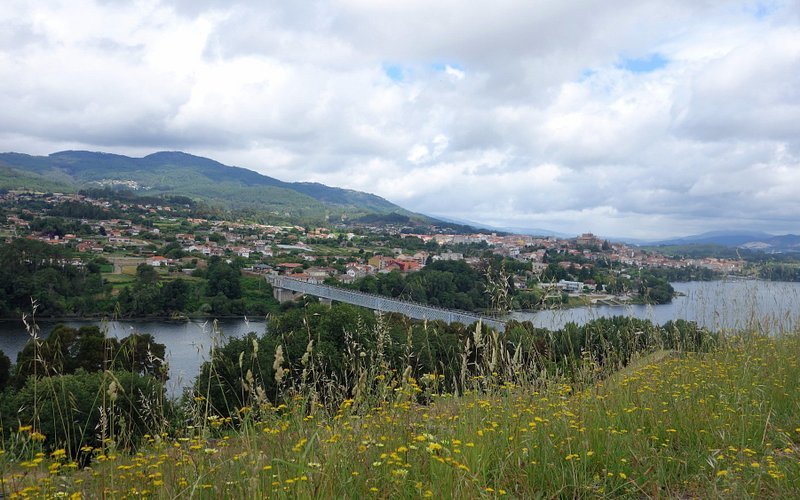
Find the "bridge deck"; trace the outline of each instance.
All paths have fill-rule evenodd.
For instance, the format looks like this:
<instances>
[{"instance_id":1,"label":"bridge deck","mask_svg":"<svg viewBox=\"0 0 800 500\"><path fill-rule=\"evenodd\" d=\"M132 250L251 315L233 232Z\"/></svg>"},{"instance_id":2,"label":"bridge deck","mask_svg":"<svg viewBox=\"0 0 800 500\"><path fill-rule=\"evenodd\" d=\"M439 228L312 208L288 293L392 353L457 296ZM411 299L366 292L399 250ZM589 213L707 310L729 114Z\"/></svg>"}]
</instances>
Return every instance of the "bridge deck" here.
<instances>
[{"instance_id":1,"label":"bridge deck","mask_svg":"<svg viewBox=\"0 0 800 500\"><path fill-rule=\"evenodd\" d=\"M480 320L486 325L500 332L504 332L506 324L502 321L461 311L439 308L412 302L324 285L307 283L284 276L277 276L269 275L265 277L274 287L359 306L379 311L399 313L415 319L426 320L440 320L449 323L458 322L468 325Z\"/></svg>"}]
</instances>

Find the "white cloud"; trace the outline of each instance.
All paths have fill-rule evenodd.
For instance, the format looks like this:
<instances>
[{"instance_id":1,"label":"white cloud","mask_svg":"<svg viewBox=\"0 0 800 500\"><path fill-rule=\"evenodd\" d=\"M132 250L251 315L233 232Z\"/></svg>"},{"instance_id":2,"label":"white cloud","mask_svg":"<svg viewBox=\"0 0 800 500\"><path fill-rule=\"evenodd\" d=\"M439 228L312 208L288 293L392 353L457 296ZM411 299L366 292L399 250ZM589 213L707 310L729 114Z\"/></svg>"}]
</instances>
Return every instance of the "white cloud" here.
<instances>
[{"instance_id":1,"label":"white cloud","mask_svg":"<svg viewBox=\"0 0 800 500\"><path fill-rule=\"evenodd\" d=\"M795 1L772 2L766 11L751 0L548 1L478 1L465 8L462 2L332 0L281 2L202 0L90 0L39 2L8 0L0 18L0 149L42 154L65 148L85 148L141 155L160 149L182 149L287 180L311 180L374 192L414 210L500 224L624 235L670 235L732 226L791 232L800 211L793 188L800 179L800 72L800 12ZM649 59L655 54L664 59L659 68L633 70L620 62ZM392 78L385 68L398 69Z\"/></svg>"}]
</instances>

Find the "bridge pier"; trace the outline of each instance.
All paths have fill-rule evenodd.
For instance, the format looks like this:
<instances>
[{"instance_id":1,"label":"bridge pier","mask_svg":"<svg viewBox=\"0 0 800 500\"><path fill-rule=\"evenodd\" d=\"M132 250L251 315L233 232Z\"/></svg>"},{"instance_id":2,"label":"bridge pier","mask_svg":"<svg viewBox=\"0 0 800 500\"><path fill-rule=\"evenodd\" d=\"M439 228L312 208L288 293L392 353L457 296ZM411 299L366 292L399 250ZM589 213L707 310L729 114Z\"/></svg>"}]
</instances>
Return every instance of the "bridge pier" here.
<instances>
[{"instance_id":1,"label":"bridge pier","mask_svg":"<svg viewBox=\"0 0 800 500\"><path fill-rule=\"evenodd\" d=\"M273 295L276 300L281 304L287 302L295 301L300 296L305 294L301 292L297 292L283 288L273 287Z\"/></svg>"}]
</instances>

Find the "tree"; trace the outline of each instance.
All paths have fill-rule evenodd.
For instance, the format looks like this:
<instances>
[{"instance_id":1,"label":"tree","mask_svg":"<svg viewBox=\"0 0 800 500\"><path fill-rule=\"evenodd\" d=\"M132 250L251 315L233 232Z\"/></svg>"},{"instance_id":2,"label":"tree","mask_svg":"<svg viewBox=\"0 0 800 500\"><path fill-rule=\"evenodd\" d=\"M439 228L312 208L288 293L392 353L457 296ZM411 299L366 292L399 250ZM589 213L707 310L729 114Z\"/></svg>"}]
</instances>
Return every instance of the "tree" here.
<instances>
[{"instance_id":1,"label":"tree","mask_svg":"<svg viewBox=\"0 0 800 500\"><path fill-rule=\"evenodd\" d=\"M165 357L165 344L156 342L152 334L144 333L134 333L119 341L118 355L114 358L114 368L142 375L152 376L163 382L167 377L167 368L164 363Z\"/></svg>"},{"instance_id":2,"label":"tree","mask_svg":"<svg viewBox=\"0 0 800 500\"><path fill-rule=\"evenodd\" d=\"M9 383L11 379L10 369L11 367L11 362L8 356L2 351L0 351L0 391L2 391Z\"/></svg>"},{"instance_id":3,"label":"tree","mask_svg":"<svg viewBox=\"0 0 800 500\"><path fill-rule=\"evenodd\" d=\"M77 329L61 324L55 326L45 340L30 340L18 354L14 382L15 387L22 387L30 376L51 376L72 373L79 369L91 372L104 370L109 368L111 359L110 353L116 350L119 344L116 339L106 337L97 326L83 326Z\"/></svg>"},{"instance_id":4,"label":"tree","mask_svg":"<svg viewBox=\"0 0 800 500\"><path fill-rule=\"evenodd\" d=\"M189 293L191 288L187 282L179 278L178 279L165 283L160 290L160 302L162 310L169 314L176 313L180 313L185 310L189 297Z\"/></svg>"},{"instance_id":5,"label":"tree","mask_svg":"<svg viewBox=\"0 0 800 500\"><path fill-rule=\"evenodd\" d=\"M241 273L239 269L229 264L218 257L216 255L210 259L206 275L208 280L206 296L216 296L221 293L229 299L237 299L241 298L241 286L240 279Z\"/></svg>"},{"instance_id":6,"label":"tree","mask_svg":"<svg viewBox=\"0 0 800 500\"><path fill-rule=\"evenodd\" d=\"M113 372L109 371L88 373L80 369L76 373L42 378L34 382L31 378L17 393L7 393L2 400L0 411L4 422L17 422L21 425L32 425L47 438L45 445L52 449L65 447L69 456L76 457L83 446L97 447L102 445L102 438L112 438L120 449L135 447L145 433L156 435L163 431L163 419L158 417L164 414L164 386L156 379L127 372ZM149 412L141 411L144 406L150 408ZM37 410L20 412L21 408Z\"/></svg>"}]
</instances>

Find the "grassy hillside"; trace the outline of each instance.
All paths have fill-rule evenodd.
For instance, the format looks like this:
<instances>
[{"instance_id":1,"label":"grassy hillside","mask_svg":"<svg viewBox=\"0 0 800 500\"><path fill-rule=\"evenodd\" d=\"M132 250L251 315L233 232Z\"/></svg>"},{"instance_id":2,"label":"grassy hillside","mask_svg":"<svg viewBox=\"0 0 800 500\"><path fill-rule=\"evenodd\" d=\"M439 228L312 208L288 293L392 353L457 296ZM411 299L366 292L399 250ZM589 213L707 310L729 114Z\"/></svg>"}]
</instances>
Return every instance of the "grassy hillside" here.
<instances>
[{"instance_id":1,"label":"grassy hillside","mask_svg":"<svg viewBox=\"0 0 800 500\"><path fill-rule=\"evenodd\" d=\"M70 183L61 183L45 176L30 172L26 172L11 168L5 165L0 162L0 189L12 190L13 189L18 189L34 191L52 191L71 192L76 189Z\"/></svg>"},{"instance_id":2,"label":"grassy hillside","mask_svg":"<svg viewBox=\"0 0 800 500\"><path fill-rule=\"evenodd\" d=\"M242 168L227 166L213 160L178 152L160 152L140 158L132 158L120 155L81 151L64 151L44 157L12 153L0 153L0 186L27 188L35 184L35 179L51 179L50 184L42 184L64 190L74 190L113 180L122 181L135 181L143 192L149 194L175 194L184 195L232 210L245 209L276 214L292 218L322 220L329 217L335 219L343 215L354 218L373 213L401 213L409 217L413 214L375 195L312 183L289 183Z\"/></svg>"},{"instance_id":3,"label":"grassy hillside","mask_svg":"<svg viewBox=\"0 0 800 500\"><path fill-rule=\"evenodd\" d=\"M438 393L439 374L430 374L418 380L379 370L366 373L362 388L335 408L324 407L313 392L298 390L285 406L272 407L252 388L251 405L241 408L234 419L222 419L209 414L201 393L188 403L194 408L194 421L148 435L148 443L133 455L116 450L112 438L105 447L87 451L96 457L91 469L78 470L61 449L44 455L30 428L21 428L10 437L13 444L1 458L4 494L15 492L35 496L111 496L279 498L556 498L584 497L671 498L797 498L800 493L800 336L796 334L775 338L748 336L729 337L712 353L658 352L639 359L604 381L583 387L568 384L557 374L522 372L512 380L489 370L472 380L472 389L458 396Z\"/></svg>"}]
</instances>

